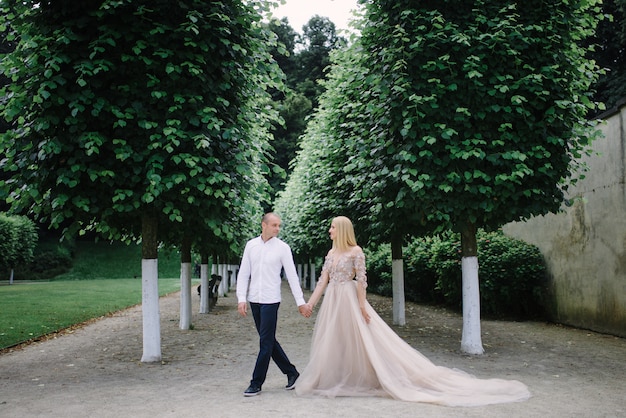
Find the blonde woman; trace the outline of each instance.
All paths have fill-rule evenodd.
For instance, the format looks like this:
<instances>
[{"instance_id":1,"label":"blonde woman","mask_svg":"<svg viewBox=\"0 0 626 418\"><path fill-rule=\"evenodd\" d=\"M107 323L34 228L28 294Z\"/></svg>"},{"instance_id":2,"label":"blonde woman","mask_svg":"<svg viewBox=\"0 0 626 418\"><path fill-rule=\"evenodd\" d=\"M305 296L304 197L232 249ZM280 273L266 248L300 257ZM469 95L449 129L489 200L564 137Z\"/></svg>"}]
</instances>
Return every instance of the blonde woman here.
<instances>
[{"instance_id":1,"label":"blonde woman","mask_svg":"<svg viewBox=\"0 0 626 418\"><path fill-rule=\"evenodd\" d=\"M423 402L453 406L472 406L525 400L531 396L525 385L517 381L498 379L478 379L459 370L437 366L404 341L384 322L367 301L366 296L367 284L364 253L357 244L352 222L344 216L333 218L329 231L332 247L326 256L319 281L307 304L312 311L324 294L313 333L309 362L297 381L296 390L297 395L313 395L329 397L346 396L382 396L406 401Z\"/></svg>"}]
</instances>

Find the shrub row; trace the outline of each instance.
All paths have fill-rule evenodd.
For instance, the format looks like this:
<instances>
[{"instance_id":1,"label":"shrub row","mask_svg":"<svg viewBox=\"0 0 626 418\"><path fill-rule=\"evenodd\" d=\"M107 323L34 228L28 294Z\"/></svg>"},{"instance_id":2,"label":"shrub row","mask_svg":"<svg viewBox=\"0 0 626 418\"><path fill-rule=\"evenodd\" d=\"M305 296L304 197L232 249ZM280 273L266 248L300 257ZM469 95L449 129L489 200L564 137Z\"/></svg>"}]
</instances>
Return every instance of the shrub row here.
<instances>
[{"instance_id":1,"label":"shrub row","mask_svg":"<svg viewBox=\"0 0 626 418\"><path fill-rule=\"evenodd\" d=\"M69 242L59 243L58 238L52 238L40 241L35 248L33 261L15 268L15 280L48 280L69 271L73 264L74 252L74 244Z\"/></svg>"},{"instance_id":2,"label":"shrub row","mask_svg":"<svg viewBox=\"0 0 626 418\"><path fill-rule=\"evenodd\" d=\"M501 231L491 232L479 231L477 235L481 312L485 316L499 318L514 318L518 319L541 318L545 316L547 282L548 278L545 260L537 247L506 236ZM407 300L422 303L444 305L459 311L462 306L462 289L461 244L459 234L447 233L437 236L417 238L412 241L403 249L404 255L405 295ZM366 251L367 260L369 291L387 296L392 296L391 257L390 245L386 244Z\"/></svg>"}]
</instances>

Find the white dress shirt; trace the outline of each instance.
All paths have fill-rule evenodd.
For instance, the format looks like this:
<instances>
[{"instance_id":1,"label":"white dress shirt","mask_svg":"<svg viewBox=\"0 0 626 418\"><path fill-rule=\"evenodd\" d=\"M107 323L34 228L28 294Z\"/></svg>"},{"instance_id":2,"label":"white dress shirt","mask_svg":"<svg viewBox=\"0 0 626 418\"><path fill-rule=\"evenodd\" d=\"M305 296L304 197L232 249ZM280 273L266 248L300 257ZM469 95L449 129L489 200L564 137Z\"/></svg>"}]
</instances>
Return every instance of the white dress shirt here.
<instances>
[{"instance_id":1,"label":"white dress shirt","mask_svg":"<svg viewBox=\"0 0 626 418\"><path fill-rule=\"evenodd\" d=\"M276 237L268 239L265 243L260 236L248 241L245 247L237 277L236 290L238 302L248 302L267 304L277 303L281 301L281 269L284 269L292 293L298 306L305 304L303 293L300 285L291 250L288 244Z\"/></svg>"}]
</instances>

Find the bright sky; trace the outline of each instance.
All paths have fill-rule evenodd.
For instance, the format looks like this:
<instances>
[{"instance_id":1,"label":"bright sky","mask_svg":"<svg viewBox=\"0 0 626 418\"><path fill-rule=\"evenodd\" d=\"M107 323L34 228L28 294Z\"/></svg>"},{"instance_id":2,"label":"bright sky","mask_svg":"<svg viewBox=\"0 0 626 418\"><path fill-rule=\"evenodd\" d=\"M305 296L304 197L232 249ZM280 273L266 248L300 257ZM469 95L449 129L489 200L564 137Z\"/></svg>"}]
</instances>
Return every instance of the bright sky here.
<instances>
[{"instance_id":1,"label":"bright sky","mask_svg":"<svg viewBox=\"0 0 626 418\"><path fill-rule=\"evenodd\" d=\"M316 14L320 16L329 18L335 25L338 31L348 29L348 22L352 17L350 11L357 8L357 0L286 0L285 4L275 9L273 15L279 19L283 17L287 17L290 25L296 32L302 33L302 26L307 23Z\"/></svg>"}]
</instances>

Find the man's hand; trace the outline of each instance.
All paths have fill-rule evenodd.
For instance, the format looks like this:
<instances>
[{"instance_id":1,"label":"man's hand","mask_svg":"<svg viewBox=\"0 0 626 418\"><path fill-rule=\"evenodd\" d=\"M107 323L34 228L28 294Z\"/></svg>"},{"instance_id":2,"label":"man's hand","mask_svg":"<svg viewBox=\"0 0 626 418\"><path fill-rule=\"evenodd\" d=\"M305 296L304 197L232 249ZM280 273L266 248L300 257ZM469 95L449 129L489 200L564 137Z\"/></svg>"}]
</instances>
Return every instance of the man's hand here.
<instances>
[{"instance_id":1,"label":"man's hand","mask_svg":"<svg viewBox=\"0 0 626 418\"><path fill-rule=\"evenodd\" d=\"M239 302L238 305L238 311L241 316L246 317L247 315L247 303L245 302Z\"/></svg>"},{"instance_id":2,"label":"man's hand","mask_svg":"<svg viewBox=\"0 0 626 418\"><path fill-rule=\"evenodd\" d=\"M312 307L308 304L303 304L298 307L300 314L305 317L308 318L312 315Z\"/></svg>"}]
</instances>

